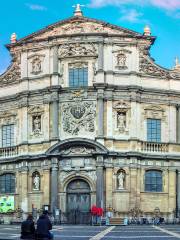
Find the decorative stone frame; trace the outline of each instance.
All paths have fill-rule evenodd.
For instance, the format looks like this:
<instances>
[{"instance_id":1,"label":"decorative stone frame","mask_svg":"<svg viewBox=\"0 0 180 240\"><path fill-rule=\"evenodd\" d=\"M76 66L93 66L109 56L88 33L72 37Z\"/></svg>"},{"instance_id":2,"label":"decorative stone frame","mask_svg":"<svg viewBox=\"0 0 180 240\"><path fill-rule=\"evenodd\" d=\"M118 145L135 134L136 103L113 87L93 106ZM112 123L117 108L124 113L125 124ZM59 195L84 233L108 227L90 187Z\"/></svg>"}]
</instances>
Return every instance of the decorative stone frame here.
<instances>
[{"instance_id":1,"label":"decorative stone frame","mask_svg":"<svg viewBox=\"0 0 180 240\"><path fill-rule=\"evenodd\" d=\"M32 137L38 137L43 135L43 122L44 112L44 108L41 106L31 106L28 110L28 117L29 115L28 120L29 120L28 123L29 130L31 138ZM40 117L41 124L41 128L40 131L33 131L33 118L37 116Z\"/></svg>"},{"instance_id":2,"label":"decorative stone frame","mask_svg":"<svg viewBox=\"0 0 180 240\"><path fill-rule=\"evenodd\" d=\"M2 127L6 125L9 125L14 124L14 146L18 145L17 144L17 140L18 134L17 135L18 128L17 124L18 126L17 112L13 111L2 111L4 112L0 112L0 147L2 147Z\"/></svg>"},{"instance_id":3,"label":"decorative stone frame","mask_svg":"<svg viewBox=\"0 0 180 240\"><path fill-rule=\"evenodd\" d=\"M161 106L155 105L149 105L145 107L144 108L144 113L142 114L144 122L144 140L147 141L147 119L160 119L161 121L161 142L166 142L164 141L165 137L165 134L164 136L165 131L164 131L168 125L167 121L167 117L165 111Z\"/></svg>"},{"instance_id":4,"label":"decorative stone frame","mask_svg":"<svg viewBox=\"0 0 180 240\"><path fill-rule=\"evenodd\" d=\"M130 119L130 105L123 101L118 101L113 104L113 116L114 126L115 126L114 130L116 134L126 134L126 136L129 132L129 127L130 123L129 125ZM121 113L125 115L125 126L124 128L118 127L118 114Z\"/></svg>"}]
</instances>

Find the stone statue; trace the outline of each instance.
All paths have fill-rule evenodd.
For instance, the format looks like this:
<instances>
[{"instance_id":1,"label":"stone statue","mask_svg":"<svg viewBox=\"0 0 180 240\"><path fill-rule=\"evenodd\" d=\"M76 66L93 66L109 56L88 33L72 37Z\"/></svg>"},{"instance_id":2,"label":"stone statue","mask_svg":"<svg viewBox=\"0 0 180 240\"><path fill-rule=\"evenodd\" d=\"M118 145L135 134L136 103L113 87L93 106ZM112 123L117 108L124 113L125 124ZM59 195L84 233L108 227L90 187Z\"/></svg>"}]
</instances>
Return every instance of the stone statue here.
<instances>
[{"instance_id":1,"label":"stone statue","mask_svg":"<svg viewBox=\"0 0 180 240\"><path fill-rule=\"evenodd\" d=\"M117 126L120 130L122 132L125 130L126 126L126 114L122 112L121 112L117 114Z\"/></svg>"},{"instance_id":2,"label":"stone statue","mask_svg":"<svg viewBox=\"0 0 180 240\"><path fill-rule=\"evenodd\" d=\"M36 174L33 178L33 190L40 190L40 177L37 172Z\"/></svg>"},{"instance_id":3,"label":"stone statue","mask_svg":"<svg viewBox=\"0 0 180 240\"><path fill-rule=\"evenodd\" d=\"M36 116L33 120L33 131L36 132L40 132L41 130L41 120L40 116Z\"/></svg>"},{"instance_id":4,"label":"stone statue","mask_svg":"<svg viewBox=\"0 0 180 240\"><path fill-rule=\"evenodd\" d=\"M117 177L118 187L117 185L118 189L124 189L124 182L125 174L121 171L122 172L119 172Z\"/></svg>"}]
</instances>

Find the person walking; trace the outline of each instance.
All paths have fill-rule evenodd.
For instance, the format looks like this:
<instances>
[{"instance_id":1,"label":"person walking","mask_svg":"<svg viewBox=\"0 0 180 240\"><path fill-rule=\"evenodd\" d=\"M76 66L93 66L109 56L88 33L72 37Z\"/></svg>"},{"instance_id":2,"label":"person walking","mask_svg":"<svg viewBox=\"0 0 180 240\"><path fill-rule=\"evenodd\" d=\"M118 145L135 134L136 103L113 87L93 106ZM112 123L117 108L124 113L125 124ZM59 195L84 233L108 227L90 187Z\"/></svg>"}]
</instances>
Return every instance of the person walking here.
<instances>
[{"instance_id":1,"label":"person walking","mask_svg":"<svg viewBox=\"0 0 180 240\"><path fill-rule=\"evenodd\" d=\"M36 238L36 239L40 240L38 239L53 239L53 235L50 231L52 228L52 224L48 216L48 211L44 210L42 215L41 215L37 221Z\"/></svg>"},{"instance_id":2,"label":"person walking","mask_svg":"<svg viewBox=\"0 0 180 240\"><path fill-rule=\"evenodd\" d=\"M22 222L21 227L21 239L27 239L25 240L35 239L35 228L33 218L31 214L29 214L26 220Z\"/></svg>"}]
</instances>

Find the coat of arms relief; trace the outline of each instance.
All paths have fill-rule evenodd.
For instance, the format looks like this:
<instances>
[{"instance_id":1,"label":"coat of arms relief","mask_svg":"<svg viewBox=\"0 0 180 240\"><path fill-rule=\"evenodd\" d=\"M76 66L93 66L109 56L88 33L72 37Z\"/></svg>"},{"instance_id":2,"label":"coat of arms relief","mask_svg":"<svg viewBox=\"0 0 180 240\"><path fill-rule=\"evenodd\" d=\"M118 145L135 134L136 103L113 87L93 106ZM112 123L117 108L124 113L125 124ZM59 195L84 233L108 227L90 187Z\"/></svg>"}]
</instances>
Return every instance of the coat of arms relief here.
<instances>
[{"instance_id":1,"label":"coat of arms relief","mask_svg":"<svg viewBox=\"0 0 180 240\"><path fill-rule=\"evenodd\" d=\"M76 102L66 103L62 104L62 118L63 128L64 132L69 133L73 135L78 135L80 131L81 132L88 132L92 133L95 132L95 121L96 107L94 102L80 101L74 101Z\"/></svg>"}]
</instances>

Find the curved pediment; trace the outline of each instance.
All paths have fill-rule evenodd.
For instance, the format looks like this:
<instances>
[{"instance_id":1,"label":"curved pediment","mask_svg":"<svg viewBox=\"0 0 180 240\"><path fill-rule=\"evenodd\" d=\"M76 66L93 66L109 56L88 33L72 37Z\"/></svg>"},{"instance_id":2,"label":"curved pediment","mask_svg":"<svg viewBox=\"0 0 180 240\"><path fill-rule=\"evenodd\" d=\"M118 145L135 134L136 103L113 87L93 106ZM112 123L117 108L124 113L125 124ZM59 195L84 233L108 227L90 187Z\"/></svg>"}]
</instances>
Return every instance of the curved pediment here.
<instances>
[{"instance_id":1,"label":"curved pediment","mask_svg":"<svg viewBox=\"0 0 180 240\"><path fill-rule=\"evenodd\" d=\"M141 34L134 31L111 24L110 24L106 22L94 19L83 17L73 17L62 21L60 21L45 28L41 30L31 34L28 36L19 40L17 43L33 41L34 40L39 40L46 39L50 37L63 36L67 35L80 34L89 34L87 33L93 34L98 33L96 34L102 33L111 34L131 36L133 37L138 36L142 36ZM7 45L10 46L12 45Z\"/></svg>"},{"instance_id":2,"label":"curved pediment","mask_svg":"<svg viewBox=\"0 0 180 240\"><path fill-rule=\"evenodd\" d=\"M95 141L83 138L74 138L70 139L67 139L60 142L51 147L46 153L48 155L53 155L74 156L92 154L107 154L108 150L101 144Z\"/></svg>"}]
</instances>

